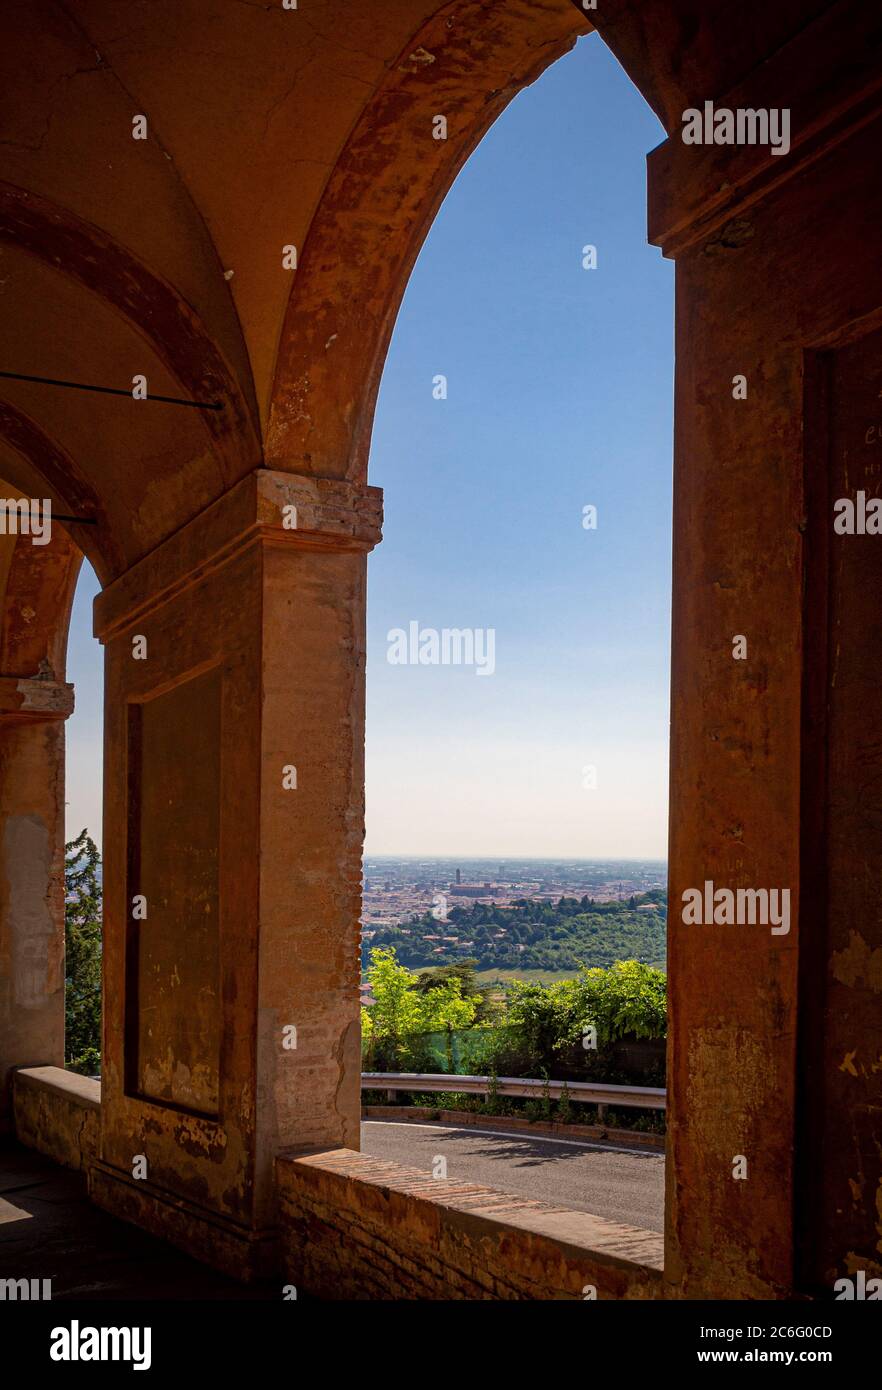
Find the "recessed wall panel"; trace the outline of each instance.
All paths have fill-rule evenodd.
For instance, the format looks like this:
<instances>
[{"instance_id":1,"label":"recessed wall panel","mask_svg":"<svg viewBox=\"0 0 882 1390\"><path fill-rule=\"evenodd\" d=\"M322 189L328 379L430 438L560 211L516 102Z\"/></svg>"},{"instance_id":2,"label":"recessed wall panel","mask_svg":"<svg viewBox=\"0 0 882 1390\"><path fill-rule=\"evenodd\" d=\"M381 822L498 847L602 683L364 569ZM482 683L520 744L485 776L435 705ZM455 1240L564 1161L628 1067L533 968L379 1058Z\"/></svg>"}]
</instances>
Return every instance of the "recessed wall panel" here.
<instances>
[{"instance_id":1,"label":"recessed wall panel","mask_svg":"<svg viewBox=\"0 0 882 1390\"><path fill-rule=\"evenodd\" d=\"M807 378L810 518L806 588L805 693L806 761L803 792L803 872L800 940L803 1121L804 1215L797 1230L816 1232L803 1257L802 1283L813 1291L829 1290L836 1278L860 1268L876 1273L882 1247L882 721L882 537L871 518L882 492L882 332L874 332L840 350L823 354Z\"/></svg>"},{"instance_id":2,"label":"recessed wall panel","mask_svg":"<svg viewBox=\"0 0 882 1390\"><path fill-rule=\"evenodd\" d=\"M129 707L129 909L126 1017L127 1091L155 1101L210 1115L218 1113L221 1010L219 987L218 852L219 848L221 677L216 669L186 680L165 693ZM134 898L145 901L133 910Z\"/></svg>"}]
</instances>

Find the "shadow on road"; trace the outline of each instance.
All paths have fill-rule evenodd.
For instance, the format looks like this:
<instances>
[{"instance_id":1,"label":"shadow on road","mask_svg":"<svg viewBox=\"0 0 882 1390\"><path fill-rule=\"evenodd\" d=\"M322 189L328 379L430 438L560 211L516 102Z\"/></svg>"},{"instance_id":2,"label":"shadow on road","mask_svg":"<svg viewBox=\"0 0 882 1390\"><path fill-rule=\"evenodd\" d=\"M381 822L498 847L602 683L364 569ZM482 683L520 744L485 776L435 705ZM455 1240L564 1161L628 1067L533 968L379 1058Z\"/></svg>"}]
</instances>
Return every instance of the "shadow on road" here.
<instances>
[{"instance_id":1,"label":"shadow on road","mask_svg":"<svg viewBox=\"0 0 882 1390\"><path fill-rule=\"evenodd\" d=\"M552 1138L535 1138L518 1131L493 1136L481 1128L440 1126L430 1126L441 1141L470 1140L473 1146L471 1151L475 1156L514 1162L519 1166L539 1166L584 1159L587 1154L601 1162L604 1154L612 1158L631 1157L663 1162L663 1154L593 1144L589 1142L583 1146L575 1141L559 1141Z\"/></svg>"}]
</instances>

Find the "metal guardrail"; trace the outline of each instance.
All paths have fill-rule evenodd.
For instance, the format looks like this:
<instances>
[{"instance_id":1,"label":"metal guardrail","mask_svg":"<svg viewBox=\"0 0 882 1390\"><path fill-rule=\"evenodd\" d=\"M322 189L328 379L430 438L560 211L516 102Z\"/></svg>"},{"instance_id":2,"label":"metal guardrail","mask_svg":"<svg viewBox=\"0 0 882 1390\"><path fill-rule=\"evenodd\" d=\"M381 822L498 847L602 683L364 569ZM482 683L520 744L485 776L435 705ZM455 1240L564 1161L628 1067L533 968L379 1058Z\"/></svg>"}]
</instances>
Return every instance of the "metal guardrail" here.
<instances>
[{"instance_id":1,"label":"metal guardrail","mask_svg":"<svg viewBox=\"0 0 882 1390\"><path fill-rule=\"evenodd\" d=\"M602 1107L632 1107L662 1110L666 1108L666 1088L571 1081L566 1082L526 1078L496 1077L496 1095L514 1097L547 1097L557 1100L561 1098L565 1085L571 1100L596 1104ZM362 1073L362 1090L385 1090L391 1094L397 1091L440 1092L462 1092L489 1095L491 1078L487 1076L467 1076L444 1073Z\"/></svg>"}]
</instances>

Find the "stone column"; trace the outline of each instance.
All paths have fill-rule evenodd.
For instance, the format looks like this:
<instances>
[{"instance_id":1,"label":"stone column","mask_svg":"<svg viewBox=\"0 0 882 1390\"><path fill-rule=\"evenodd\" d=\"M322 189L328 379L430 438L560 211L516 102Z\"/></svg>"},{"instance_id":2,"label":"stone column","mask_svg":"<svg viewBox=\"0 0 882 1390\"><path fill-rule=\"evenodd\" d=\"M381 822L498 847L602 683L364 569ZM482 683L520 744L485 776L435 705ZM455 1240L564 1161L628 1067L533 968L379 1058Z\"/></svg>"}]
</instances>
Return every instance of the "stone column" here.
<instances>
[{"instance_id":1,"label":"stone column","mask_svg":"<svg viewBox=\"0 0 882 1390\"><path fill-rule=\"evenodd\" d=\"M12 1128L10 1078L12 1067L40 1065L64 1066L64 721L73 709L73 686L49 680L5 677L0 677L0 1080L0 1131Z\"/></svg>"},{"instance_id":2,"label":"stone column","mask_svg":"<svg viewBox=\"0 0 882 1390\"><path fill-rule=\"evenodd\" d=\"M360 1109L359 938L363 821L365 553L380 539L381 494L336 481L259 469L105 590L95 602L95 631L106 647L105 751L104 1046L101 1159L90 1175L94 1200L242 1278L272 1267L274 1256L272 1161L280 1148L358 1147Z\"/></svg>"},{"instance_id":3,"label":"stone column","mask_svg":"<svg viewBox=\"0 0 882 1390\"><path fill-rule=\"evenodd\" d=\"M678 131L650 155L650 238L677 261L676 387L669 964L669 1121L666 1276L672 1296L763 1299L801 1293L830 1297L838 1276L882 1272L882 1068L879 1063L882 938L879 909L882 737L878 692L882 536L835 535L834 499L880 492L882 325L882 188L868 173L878 162L882 126L875 19L864 6L835 5L714 104L719 111L787 114L789 147L755 143L686 145ZM754 922L684 921L683 894L708 882L717 890L776 890L790 894L789 931Z\"/></svg>"}]
</instances>

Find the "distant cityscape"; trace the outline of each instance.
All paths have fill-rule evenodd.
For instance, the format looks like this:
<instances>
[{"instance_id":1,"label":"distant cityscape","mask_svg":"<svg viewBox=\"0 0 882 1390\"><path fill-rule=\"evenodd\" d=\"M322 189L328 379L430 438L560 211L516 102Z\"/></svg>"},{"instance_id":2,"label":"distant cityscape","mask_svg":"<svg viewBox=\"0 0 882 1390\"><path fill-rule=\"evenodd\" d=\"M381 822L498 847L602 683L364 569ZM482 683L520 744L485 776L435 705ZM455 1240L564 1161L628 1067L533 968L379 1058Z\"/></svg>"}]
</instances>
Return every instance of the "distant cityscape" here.
<instances>
[{"instance_id":1,"label":"distant cityscape","mask_svg":"<svg viewBox=\"0 0 882 1390\"><path fill-rule=\"evenodd\" d=\"M621 901L652 890L665 890L667 882L667 862L656 860L583 860L424 858L364 857L362 933L367 942L378 929L397 925L438 908L437 898L441 895L453 906L477 902L505 906L527 897L538 902L556 902L562 897L588 897L598 902Z\"/></svg>"}]
</instances>

